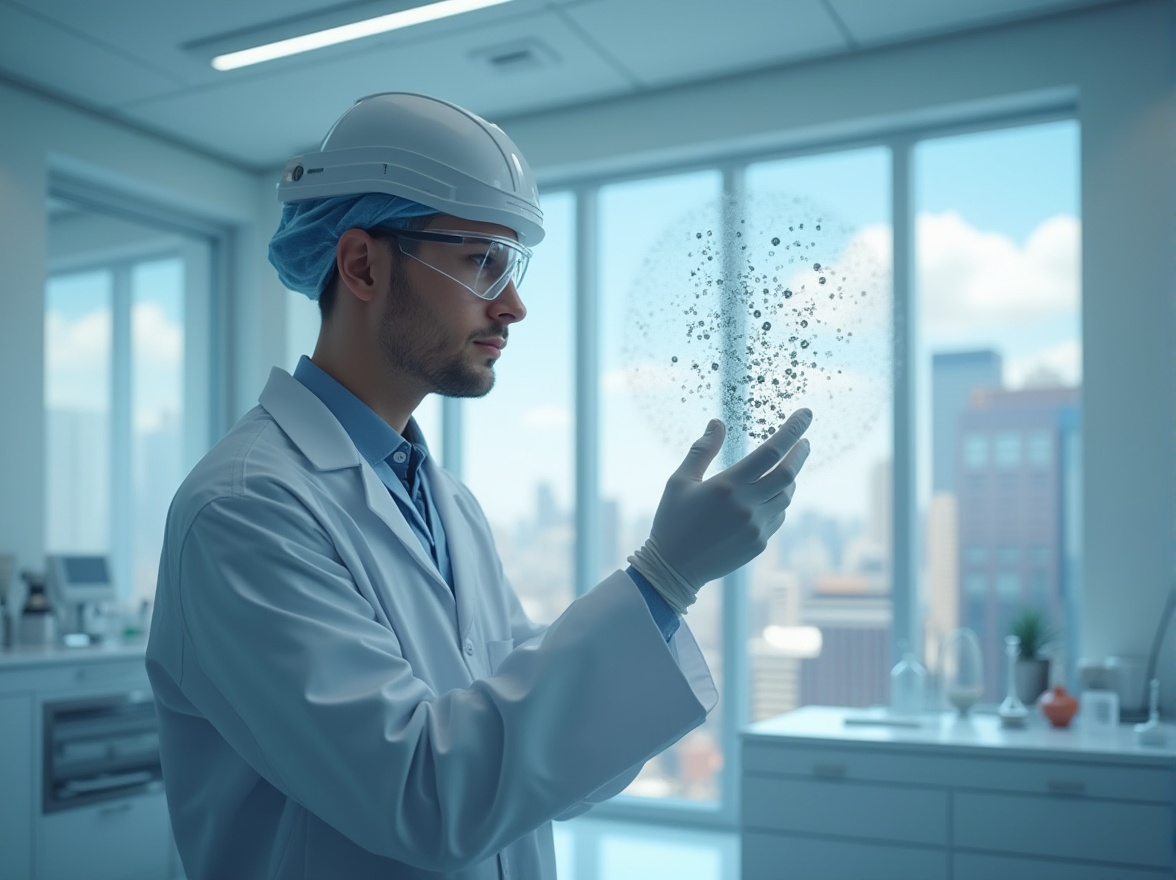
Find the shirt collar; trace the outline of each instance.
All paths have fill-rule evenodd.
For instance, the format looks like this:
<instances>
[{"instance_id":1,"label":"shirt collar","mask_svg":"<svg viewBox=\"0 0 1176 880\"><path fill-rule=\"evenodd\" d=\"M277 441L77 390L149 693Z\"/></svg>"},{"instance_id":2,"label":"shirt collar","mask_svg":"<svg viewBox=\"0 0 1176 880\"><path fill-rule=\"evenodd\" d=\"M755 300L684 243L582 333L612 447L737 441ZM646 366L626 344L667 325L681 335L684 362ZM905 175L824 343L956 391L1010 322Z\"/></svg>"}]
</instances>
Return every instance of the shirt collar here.
<instances>
[{"instance_id":1,"label":"shirt collar","mask_svg":"<svg viewBox=\"0 0 1176 880\"><path fill-rule=\"evenodd\" d=\"M428 456L428 448L416 422L411 417L402 436L354 394L306 357L302 355L295 369L293 376L319 398L335 417L349 436L359 452L370 465L386 460L402 480L411 477ZM404 453L403 461L395 461L397 451Z\"/></svg>"}]
</instances>

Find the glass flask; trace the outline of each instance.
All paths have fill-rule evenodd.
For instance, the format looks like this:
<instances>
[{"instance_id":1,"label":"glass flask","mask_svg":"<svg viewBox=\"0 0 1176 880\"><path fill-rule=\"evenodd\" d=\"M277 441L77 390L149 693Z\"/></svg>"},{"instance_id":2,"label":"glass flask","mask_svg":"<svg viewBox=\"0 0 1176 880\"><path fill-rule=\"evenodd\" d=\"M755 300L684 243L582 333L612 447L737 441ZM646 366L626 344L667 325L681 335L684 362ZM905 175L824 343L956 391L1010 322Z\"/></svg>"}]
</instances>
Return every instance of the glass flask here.
<instances>
[{"instance_id":1,"label":"glass flask","mask_svg":"<svg viewBox=\"0 0 1176 880\"><path fill-rule=\"evenodd\" d=\"M944 695L947 700L962 716L967 715L972 706L980 700L984 691L983 664L979 641L975 632L967 628L957 628L949 633L942 642L939 668L942 676Z\"/></svg>"},{"instance_id":2,"label":"glass flask","mask_svg":"<svg viewBox=\"0 0 1176 880\"><path fill-rule=\"evenodd\" d=\"M1012 728L1025 726L1029 714L1027 709L1017 695L1016 691L1015 672L1016 662L1020 652L1020 638L1015 635L1005 636L1007 675L1007 695L998 710L1002 726Z\"/></svg>"},{"instance_id":3,"label":"glass flask","mask_svg":"<svg viewBox=\"0 0 1176 880\"><path fill-rule=\"evenodd\" d=\"M904 640L899 646L903 658L891 670L891 710L895 715L914 716L921 714L925 705L925 693L926 671Z\"/></svg>"}]
</instances>

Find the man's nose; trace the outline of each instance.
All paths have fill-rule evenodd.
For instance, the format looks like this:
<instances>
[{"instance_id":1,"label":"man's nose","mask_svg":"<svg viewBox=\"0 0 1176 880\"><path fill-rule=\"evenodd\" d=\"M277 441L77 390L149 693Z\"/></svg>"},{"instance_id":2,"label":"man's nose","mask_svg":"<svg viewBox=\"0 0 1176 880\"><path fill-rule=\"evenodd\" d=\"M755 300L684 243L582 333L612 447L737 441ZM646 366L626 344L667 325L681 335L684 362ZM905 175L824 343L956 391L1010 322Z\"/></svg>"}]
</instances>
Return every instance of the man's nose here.
<instances>
[{"instance_id":1,"label":"man's nose","mask_svg":"<svg viewBox=\"0 0 1176 880\"><path fill-rule=\"evenodd\" d=\"M507 285L499 296L490 302L490 314L497 321L504 324L515 323L524 319L527 314L527 310L519 295L516 285L512 279Z\"/></svg>"}]
</instances>

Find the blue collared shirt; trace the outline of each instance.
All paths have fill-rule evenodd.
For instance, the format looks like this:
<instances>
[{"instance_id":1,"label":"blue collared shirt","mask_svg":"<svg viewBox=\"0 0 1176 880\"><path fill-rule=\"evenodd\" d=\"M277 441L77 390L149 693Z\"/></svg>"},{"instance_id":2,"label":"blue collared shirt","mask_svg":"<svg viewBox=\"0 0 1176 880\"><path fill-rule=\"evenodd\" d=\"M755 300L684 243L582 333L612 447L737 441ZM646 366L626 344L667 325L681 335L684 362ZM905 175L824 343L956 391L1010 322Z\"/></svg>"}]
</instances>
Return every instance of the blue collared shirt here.
<instances>
[{"instance_id":1,"label":"blue collared shirt","mask_svg":"<svg viewBox=\"0 0 1176 880\"><path fill-rule=\"evenodd\" d=\"M363 456L387 487L425 550L433 559L446 582L453 588L452 567L443 525L436 509L423 465L429 454L424 438L414 420L410 418L403 437L356 396L306 357L301 356L293 376L318 397L337 419ZM680 617L641 574L630 566L626 570L646 601L654 621L668 642L680 625Z\"/></svg>"},{"instance_id":2,"label":"blue collared shirt","mask_svg":"<svg viewBox=\"0 0 1176 880\"><path fill-rule=\"evenodd\" d=\"M386 486L427 554L432 558L444 580L453 588L452 567L443 525L438 515L423 465L429 454L424 438L414 420L410 418L403 436L345 387L303 355L296 366L293 376L313 393L326 405L355 444L357 449Z\"/></svg>"}]
</instances>

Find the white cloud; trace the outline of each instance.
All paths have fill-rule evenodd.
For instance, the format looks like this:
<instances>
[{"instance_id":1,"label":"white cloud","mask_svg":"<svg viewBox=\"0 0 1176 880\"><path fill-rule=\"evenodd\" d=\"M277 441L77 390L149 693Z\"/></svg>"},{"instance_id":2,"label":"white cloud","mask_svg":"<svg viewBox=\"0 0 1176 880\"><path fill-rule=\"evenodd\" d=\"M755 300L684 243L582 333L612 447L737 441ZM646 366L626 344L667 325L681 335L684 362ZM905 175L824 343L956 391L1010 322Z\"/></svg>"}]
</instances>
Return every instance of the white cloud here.
<instances>
[{"instance_id":1,"label":"white cloud","mask_svg":"<svg viewBox=\"0 0 1176 880\"><path fill-rule=\"evenodd\" d=\"M1027 356L1011 359L1005 363L1006 383L1013 388L1037 387L1055 385L1077 386L1081 384L1081 344L1076 340L1070 340Z\"/></svg>"},{"instance_id":2,"label":"white cloud","mask_svg":"<svg viewBox=\"0 0 1176 880\"><path fill-rule=\"evenodd\" d=\"M572 422L572 413L565 407L553 407L530 408L523 414L522 421L525 428L532 429L570 429Z\"/></svg>"},{"instance_id":3,"label":"white cloud","mask_svg":"<svg viewBox=\"0 0 1176 880\"><path fill-rule=\"evenodd\" d=\"M939 214L920 214L917 223L920 308L927 321L929 331L937 335L976 330L978 325L1020 326L1077 310L1079 291L1079 223L1073 216L1059 215L1045 221L1032 232L1022 247L1006 235L978 230L953 211Z\"/></svg>"},{"instance_id":4,"label":"white cloud","mask_svg":"<svg viewBox=\"0 0 1176 880\"><path fill-rule=\"evenodd\" d=\"M136 368L153 368L178 369L182 363L184 350L184 335L180 325L170 320L162 308L157 303L147 302L134 305L132 319Z\"/></svg>"},{"instance_id":5,"label":"white cloud","mask_svg":"<svg viewBox=\"0 0 1176 880\"><path fill-rule=\"evenodd\" d=\"M46 349L50 371L81 367L93 369L100 364L107 364L110 358L111 332L111 312L107 309L89 312L74 320L67 319L60 312L50 311L46 317Z\"/></svg>"}]
</instances>

